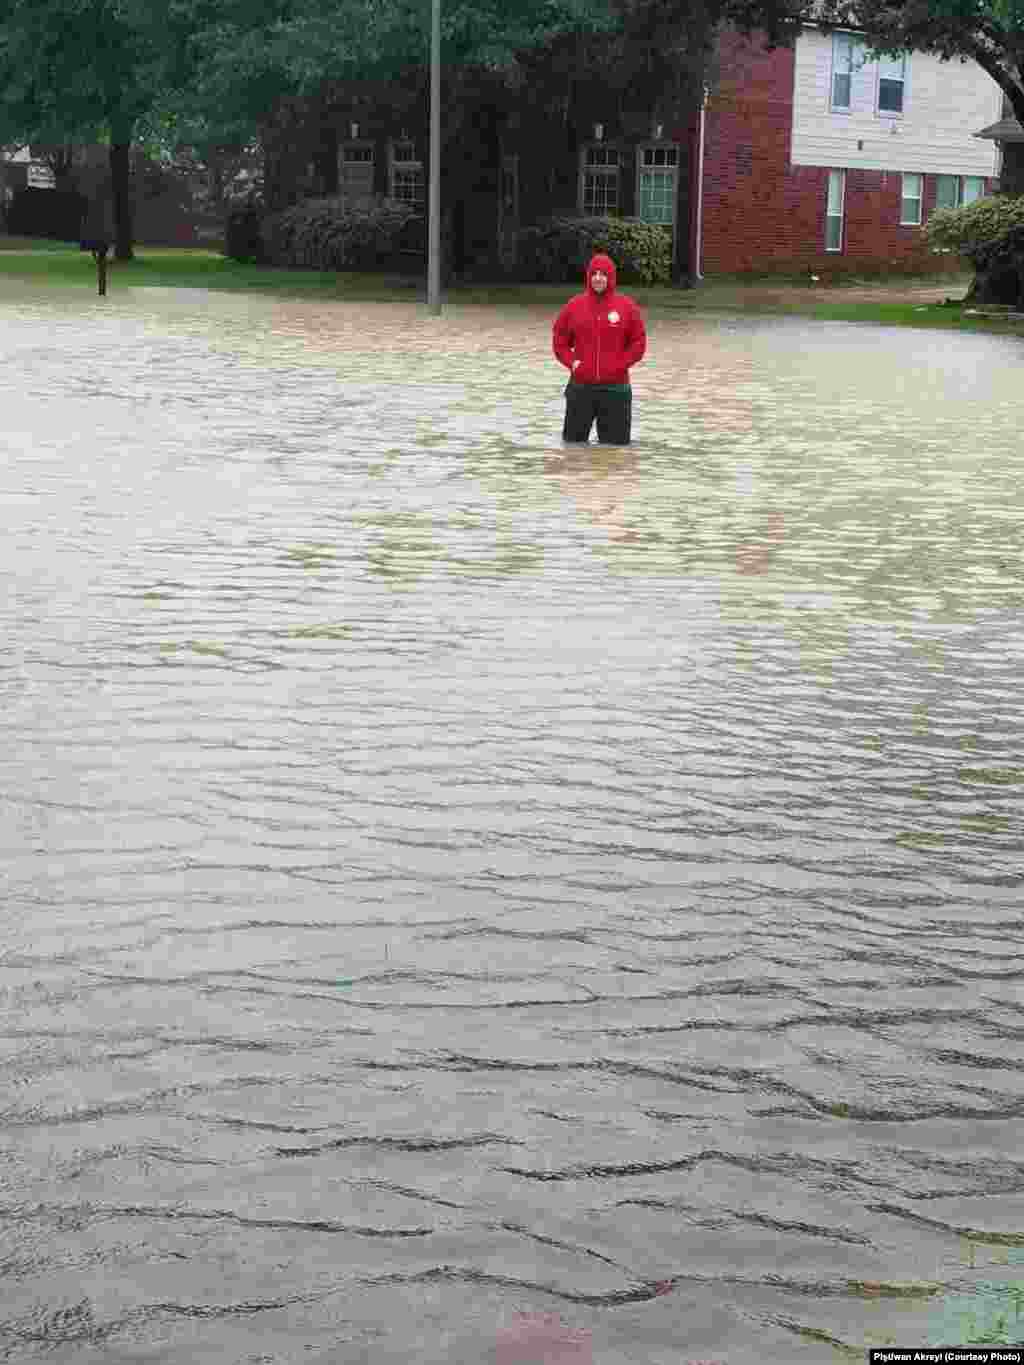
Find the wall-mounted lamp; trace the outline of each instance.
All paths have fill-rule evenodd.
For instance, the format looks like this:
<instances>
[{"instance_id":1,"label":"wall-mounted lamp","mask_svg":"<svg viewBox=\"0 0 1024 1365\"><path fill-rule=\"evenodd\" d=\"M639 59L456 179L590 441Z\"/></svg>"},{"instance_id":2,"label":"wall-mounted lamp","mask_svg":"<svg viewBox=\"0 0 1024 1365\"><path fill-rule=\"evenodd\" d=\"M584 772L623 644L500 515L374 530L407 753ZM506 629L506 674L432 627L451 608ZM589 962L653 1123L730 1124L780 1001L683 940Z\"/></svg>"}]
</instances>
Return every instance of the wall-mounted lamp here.
<instances>
[{"instance_id":1,"label":"wall-mounted lamp","mask_svg":"<svg viewBox=\"0 0 1024 1365\"><path fill-rule=\"evenodd\" d=\"M654 125L653 136L655 140L660 140L663 136L663 124L659 123Z\"/></svg>"},{"instance_id":2,"label":"wall-mounted lamp","mask_svg":"<svg viewBox=\"0 0 1024 1365\"><path fill-rule=\"evenodd\" d=\"M604 125L600 123L594 123L594 139L597 141L602 141L604 133Z\"/></svg>"},{"instance_id":3,"label":"wall-mounted lamp","mask_svg":"<svg viewBox=\"0 0 1024 1365\"><path fill-rule=\"evenodd\" d=\"M358 139L360 126L358 122L350 122L350 135L352 140Z\"/></svg>"}]
</instances>

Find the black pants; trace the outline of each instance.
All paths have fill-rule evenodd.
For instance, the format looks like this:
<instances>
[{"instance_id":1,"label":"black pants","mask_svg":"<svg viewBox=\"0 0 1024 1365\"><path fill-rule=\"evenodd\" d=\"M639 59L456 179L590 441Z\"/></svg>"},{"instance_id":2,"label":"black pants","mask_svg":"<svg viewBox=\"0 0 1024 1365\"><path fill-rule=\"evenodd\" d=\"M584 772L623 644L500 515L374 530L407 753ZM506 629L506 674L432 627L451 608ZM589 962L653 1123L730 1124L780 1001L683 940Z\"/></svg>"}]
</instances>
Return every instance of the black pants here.
<instances>
[{"instance_id":1,"label":"black pants","mask_svg":"<svg viewBox=\"0 0 1024 1365\"><path fill-rule=\"evenodd\" d=\"M632 394L631 389L619 393L601 385L577 384L570 381L565 390L566 409L562 440L575 443L588 441L592 425L596 417L598 440L603 443L625 445L630 443Z\"/></svg>"}]
</instances>

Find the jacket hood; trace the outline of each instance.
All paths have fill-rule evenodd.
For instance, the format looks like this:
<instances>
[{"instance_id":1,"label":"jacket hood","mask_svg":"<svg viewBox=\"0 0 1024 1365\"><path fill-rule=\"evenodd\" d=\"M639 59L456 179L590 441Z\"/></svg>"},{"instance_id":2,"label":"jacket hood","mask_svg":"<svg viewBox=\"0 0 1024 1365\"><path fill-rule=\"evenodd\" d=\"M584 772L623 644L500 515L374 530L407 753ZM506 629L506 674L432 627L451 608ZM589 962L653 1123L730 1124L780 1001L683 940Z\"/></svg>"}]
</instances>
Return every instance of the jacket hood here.
<instances>
[{"instance_id":1,"label":"jacket hood","mask_svg":"<svg viewBox=\"0 0 1024 1365\"><path fill-rule=\"evenodd\" d=\"M615 290L617 282L617 274L615 265L609 256L599 253L592 257L586 269L585 276L585 287L588 293L593 293L591 277L596 268L601 270L608 276L608 285L604 297L611 295Z\"/></svg>"}]
</instances>

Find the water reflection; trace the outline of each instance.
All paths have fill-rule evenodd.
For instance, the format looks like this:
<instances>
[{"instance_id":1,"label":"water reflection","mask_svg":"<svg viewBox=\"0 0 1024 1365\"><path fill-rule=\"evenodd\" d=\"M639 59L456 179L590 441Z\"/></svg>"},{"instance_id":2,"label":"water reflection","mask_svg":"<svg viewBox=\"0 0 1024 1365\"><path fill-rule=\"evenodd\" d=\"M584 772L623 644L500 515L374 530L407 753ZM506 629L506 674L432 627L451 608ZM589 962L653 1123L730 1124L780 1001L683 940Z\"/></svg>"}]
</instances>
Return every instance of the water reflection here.
<instances>
[{"instance_id":1,"label":"water reflection","mask_svg":"<svg viewBox=\"0 0 1024 1365\"><path fill-rule=\"evenodd\" d=\"M542 1345L601 1360L793 1360L796 1354L988 1330L1010 1301L1021 1185L1020 792L1024 777L1017 342L786 322L651 318L650 363L637 367L634 446L562 448L563 382L543 309L452 310L438 323L411 302L314 304L165 292L41 297L5 281L0 299L0 499L5 519L0 664L0 1183L1 1353L13 1358L210 1360L480 1361Z\"/></svg>"},{"instance_id":2,"label":"water reflection","mask_svg":"<svg viewBox=\"0 0 1024 1365\"><path fill-rule=\"evenodd\" d=\"M639 486L640 455L629 449L602 446L596 443L582 449L570 448L559 456L549 456L544 463L545 471L559 488L574 501L580 512L592 524L605 530L612 540L623 542L635 541L639 536L625 524L626 508L629 499L637 493Z\"/></svg>"}]
</instances>

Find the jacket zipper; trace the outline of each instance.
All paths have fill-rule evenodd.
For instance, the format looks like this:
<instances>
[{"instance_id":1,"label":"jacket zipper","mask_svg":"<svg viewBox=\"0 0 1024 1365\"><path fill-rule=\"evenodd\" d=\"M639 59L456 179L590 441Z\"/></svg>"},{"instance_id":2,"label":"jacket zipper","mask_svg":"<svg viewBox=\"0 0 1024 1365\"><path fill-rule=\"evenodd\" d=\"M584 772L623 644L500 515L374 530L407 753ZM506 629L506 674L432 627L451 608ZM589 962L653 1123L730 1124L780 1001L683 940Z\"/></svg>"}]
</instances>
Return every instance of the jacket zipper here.
<instances>
[{"instance_id":1,"label":"jacket zipper","mask_svg":"<svg viewBox=\"0 0 1024 1365\"><path fill-rule=\"evenodd\" d=\"M595 321L597 347L596 378L595 382L600 383L600 322L601 320L600 311L598 311Z\"/></svg>"}]
</instances>

